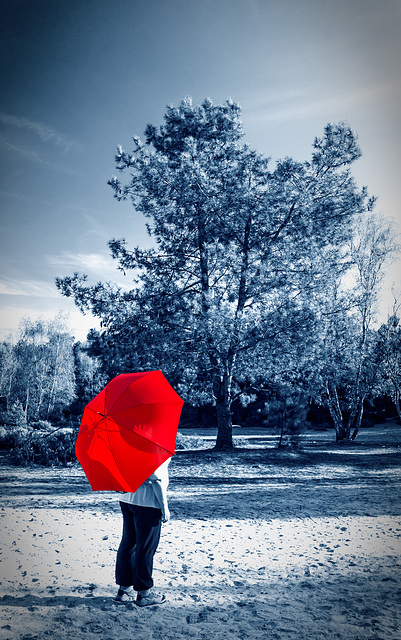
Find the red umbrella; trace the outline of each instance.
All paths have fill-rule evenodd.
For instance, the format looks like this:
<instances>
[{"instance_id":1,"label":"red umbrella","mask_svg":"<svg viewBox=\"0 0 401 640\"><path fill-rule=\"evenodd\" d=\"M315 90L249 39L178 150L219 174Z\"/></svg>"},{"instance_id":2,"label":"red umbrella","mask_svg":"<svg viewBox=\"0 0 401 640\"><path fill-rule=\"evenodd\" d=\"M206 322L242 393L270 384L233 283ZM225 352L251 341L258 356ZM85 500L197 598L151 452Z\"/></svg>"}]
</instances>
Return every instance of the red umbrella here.
<instances>
[{"instance_id":1,"label":"red umbrella","mask_svg":"<svg viewBox=\"0 0 401 640\"><path fill-rule=\"evenodd\" d=\"M135 491L162 463L174 454L177 430L183 401L166 380L161 371L122 374L111 380L103 390L85 407L75 447L76 455L86 475L93 490Z\"/></svg>"}]
</instances>

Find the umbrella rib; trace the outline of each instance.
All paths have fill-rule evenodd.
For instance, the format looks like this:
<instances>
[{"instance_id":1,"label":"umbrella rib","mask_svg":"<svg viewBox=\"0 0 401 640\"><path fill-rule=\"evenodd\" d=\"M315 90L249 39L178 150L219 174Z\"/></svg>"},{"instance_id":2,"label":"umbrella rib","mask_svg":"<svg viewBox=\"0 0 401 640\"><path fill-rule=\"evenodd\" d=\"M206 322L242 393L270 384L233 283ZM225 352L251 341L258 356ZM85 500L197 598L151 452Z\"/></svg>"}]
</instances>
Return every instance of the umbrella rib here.
<instances>
[{"instance_id":1,"label":"umbrella rib","mask_svg":"<svg viewBox=\"0 0 401 640\"><path fill-rule=\"evenodd\" d=\"M109 409L110 411L114 408L113 407L121 398L127 391L132 384L136 384L134 383L138 381L137 380L133 381L132 380L128 381L127 379L127 385L124 389L124 390L119 393L115 400L113 404ZM105 391L105 403L107 406L106 398L107 400L108 390L108 386L106 386ZM140 377L143 377L153 372L143 372L143 375Z\"/></svg>"},{"instance_id":2,"label":"umbrella rib","mask_svg":"<svg viewBox=\"0 0 401 640\"><path fill-rule=\"evenodd\" d=\"M109 420L115 424L119 432L121 428L125 429L130 430L129 428L124 425L119 424L119 422L108 414L104 414L90 410L94 413L100 415L105 419ZM167 452L171 453L170 451L161 445L152 441L151 439L137 432L133 431L136 435L153 444L161 448ZM82 431L90 428L90 425L84 425L85 429L82 429ZM111 429L106 428L105 430L108 436ZM161 403L148 403L151 404L163 404ZM111 447L110 440L109 441L110 448Z\"/></svg>"},{"instance_id":3,"label":"umbrella rib","mask_svg":"<svg viewBox=\"0 0 401 640\"><path fill-rule=\"evenodd\" d=\"M95 415L102 415L102 416L104 415L99 412L95 411L91 408L87 406L86 405L85 411L89 412ZM80 428L80 432L82 433L87 430L92 426L86 423L87 424L81 424Z\"/></svg>"},{"instance_id":4,"label":"umbrella rib","mask_svg":"<svg viewBox=\"0 0 401 640\"><path fill-rule=\"evenodd\" d=\"M139 437L156 446L171 454L172 455L170 451L161 445L158 444L147 438L141 434L138 433L134 431L132 432ZM121 430L121 428L126 429L129 431L129 428L124 426L125 425L119 425Z\"/></svg>"},{"instance_id":5,"label":"umbrella rib","mask_svg":"<svg viewBox=\"0 0 401 640\"><path fill-rule=\"evenodd\" d=\"M102 431L103 435L104 434L107 439L107 441L110 452L112 452L112 446L110 440L110 436L111 430L107 428ZM117 461L113 454L113 459L123 479L128 483L128 481L120 466ZM106 418L114 423L118 428L119 426L113 419L108 416L104 416L104 418ZM100 433L98 431L97 436L103 439ZM96 413L101 413L99 412L93 412ZM107 425L107 420L106 423Z\"/></svg>"},{"instance_id":6,"label":"umbrella rib","mask_svg":"<svg viewBox=\"0 0 401 640\"><path fill-rule=\"evenodd\" d=\"M120 466L115 458L114 454L113 456L113 459L120 473L124 480L124 481L128 483L128 481ZM112 448L109 435L110 434L110 430L108 429L106 429L107 436L110 452L112 452ZM108 419L112 420L114 422L111 418Z\"/></svg>"},{"instance_id":7,"label":"umbrella rib","mask_svg":"<svg viewBox=\"0 0 401 640\"><path fill-rule=\"evenodd\" d=\"M129 407L125 408L121 408L114 412L112 407L107 412L107 417L111 417L117 424L119 421L119 415L124 413L132 409L150 408L157 407L164 407L168 406L176 409L180 405L182 405L182 401L174 400L149 400L151 401L134 404L132 403Z\"/></svg>"},{"instance_id":8,"label":"umbrella rib","mask_svg":"<svg viewBox=\"0 0 401 640\"><path fill-rule=\"evenodd\" d=\"M113 457L114 461L117 467L125 481L128 483L128 481L125 475L121 469L120 466L114 456ZM107 429L106 430L109 446L111 452L112 448L109 436L111 430ZM139 434L135 434L137 435L145 440L153 445L152 441ZM164 447L160 445L156 445L159 447L171 455L171 452ZM113 419L109 417L109 419L113 421L119 428L120 430L122 425L118 425ZM122 428L126 428L128 427L124 427Z\"/></svg>"},{"instance_id":9,"label":"umbrella rib","mask_svg":"<svg viewBox=\"0 0 401 640\"><path fill-rule=\"evenodd\" d=\"M117 431L121 431L121 429L125 429L132 432L137 436L158 447L169 453L171 453L170 451L161 445L153 441L140 433L139 433L120 423L115 419L109 415L105 415L104 418L106 418L112 422L117 426ZM110 429L106 428L106 432L109 437ZM109 439L109 444L111 449L111 444ZM156 402L152 404L157 404Z\"/></svg>"}]
</instances>

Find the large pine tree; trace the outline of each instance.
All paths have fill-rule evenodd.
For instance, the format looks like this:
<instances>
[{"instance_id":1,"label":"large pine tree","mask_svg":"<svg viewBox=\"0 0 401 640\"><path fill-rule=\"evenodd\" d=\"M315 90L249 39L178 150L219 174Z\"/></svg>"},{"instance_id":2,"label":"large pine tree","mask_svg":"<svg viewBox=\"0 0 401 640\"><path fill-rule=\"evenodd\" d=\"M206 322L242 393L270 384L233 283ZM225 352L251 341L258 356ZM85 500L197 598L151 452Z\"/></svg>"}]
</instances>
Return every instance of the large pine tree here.
<instances>
[{"instance_id":1,"label":"large pine tree","mask_svg":"<svg viewBox=\"0 0 401 640\"><path fill-rule=\"evenodd\" d=\"M57 285L64 295L73 296L78 306L102 318L104 327L103 342L113 356L115 372L136 368L162 368L186 399L193 402L214 401L216 408L218 433L216 447L223 450L232 447L231 403L245 385L265 376L269 349L278 334L301 340L304 331L310 331L314 312L328 272L345 267L346 257L343 249L351 236L355 219L369 205L366 190L358 191L348 168L360 154L355 135L346 124L327 125L322 137L315 139L311 161L299 163L287 158L270 170L269 160L244 144L239 106L230 101L217 106L207 99L198 107L188 98L177 107L167 107L164 125L159 128L148 125L144 142L134 137L134 150L129 154L119 147L116 159L118 171L129 176L125 185L115 176L110 183L118 200L131 198L136 212L145 216L154 247L149 250L128 246L124 240L112 240L109 245L120 269L133 274L133 285L128 293L106 284L88 285L85 278L77 275L58 280Z\"/></svg>"}]
</instances>

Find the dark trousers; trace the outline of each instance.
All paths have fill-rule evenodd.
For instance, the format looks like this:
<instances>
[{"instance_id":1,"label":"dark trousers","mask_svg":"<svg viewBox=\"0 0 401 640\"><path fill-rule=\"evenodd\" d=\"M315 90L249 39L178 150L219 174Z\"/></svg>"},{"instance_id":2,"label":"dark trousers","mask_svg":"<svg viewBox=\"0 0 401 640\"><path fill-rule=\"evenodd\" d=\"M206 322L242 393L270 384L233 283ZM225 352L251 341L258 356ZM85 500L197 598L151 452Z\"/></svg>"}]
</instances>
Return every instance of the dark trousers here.
<instances>
[{"instance_id":1,"label":"dark trousers","mask_svg":"<svg viewBox=\"0 0 401 640\"><path fill-rule=\"evenodd\" d=\"M132 586L138 591L149 589L153 586L152 572L153 568L153 560L160 538L162 513L160 509L141 506L120 502L123 519L123 527L122 538L117 552L116 567L116 584L126 586Z\"/></svg>"}]
</instances>

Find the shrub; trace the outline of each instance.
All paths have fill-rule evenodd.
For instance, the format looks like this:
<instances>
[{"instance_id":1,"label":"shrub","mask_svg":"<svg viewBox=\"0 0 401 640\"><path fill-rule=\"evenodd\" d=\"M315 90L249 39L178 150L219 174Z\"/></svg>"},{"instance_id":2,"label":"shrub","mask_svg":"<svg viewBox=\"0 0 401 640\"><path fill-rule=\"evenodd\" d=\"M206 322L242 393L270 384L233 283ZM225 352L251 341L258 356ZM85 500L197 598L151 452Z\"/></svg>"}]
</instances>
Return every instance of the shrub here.
<instances>
[{"instance_id":1,"label":"shrub","mask_svg":"<svg viewBox=\"0 0 401 640\"><path fill-rule=\"evenodd\" d=\"M25 439L29 433L29 429L25 427L20 427L13 425L9 425L7 424L0 427L0 449L5 449L7 450L12 449L17 446L19 442Z\"/></svg>"},{"instance_id":2,"label":"shrub","mask_svg":"<svg viewBox=\"0 0 401 640\"><path fill-rule=\"evenodd\" d=\"M46 466L59 465L64 466L68 463L76 460L75 455L75 447L76 433L71 429L62 429L50 435L45 435L39 431L30 431L23 437L20 436L13 449L13 458L16 464L25 465L29 465L36 464Z\"/></svg>"},{"instance_id":3,"label":"shrub","mask_svg":"<svg viewBox=\"0 0 401 640\"><path fill-rule=\"evenodd\" d=\"M181 450L202 450L214 447L214 441L209 441L204 439L199 436L193 435L189 435L178 433L176 441L176 451ZM249 446L249 442L246 438L242 437L236 437L233 439L234 447L239 448L246 448Z\"/></svg>"},{"instance_id":4,"label":"shrub","mask_svg":"<svg viewBox=\"0 0 401 640\"><path fill-rule=\"evenodd\" d=\"M176 450L191 450L202 449L206 448L205 444L205 440L198 436L194 435L186 435L181 433L177 433L176 444Z\"/></svg>"},{"instance_id":5,"label":"shrub","mask_svg":"<svg viewBox=\"0 0 401 640\"><path fill-rule=\"evenodd\" d=\"M35 430L49 433L50 432L54 430L54 426L49 421L45 420L37 420L39 421L31 422L30 425L34 431Z\"/></svg>"},{"instance_id":6,"label":"shrub","mask_svg":"<svg viewBox=\"0 0 401 640\"><path fill-rule=\"evenodd\" d=\"M20 401L16 400L2 416L3 424L12 426L13 427L17 427L26 428L27 426L26 414Z\"/></svg>"}]
</instances>

